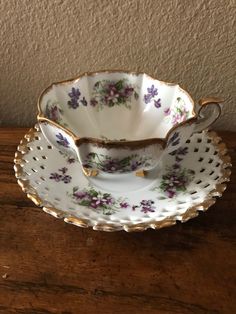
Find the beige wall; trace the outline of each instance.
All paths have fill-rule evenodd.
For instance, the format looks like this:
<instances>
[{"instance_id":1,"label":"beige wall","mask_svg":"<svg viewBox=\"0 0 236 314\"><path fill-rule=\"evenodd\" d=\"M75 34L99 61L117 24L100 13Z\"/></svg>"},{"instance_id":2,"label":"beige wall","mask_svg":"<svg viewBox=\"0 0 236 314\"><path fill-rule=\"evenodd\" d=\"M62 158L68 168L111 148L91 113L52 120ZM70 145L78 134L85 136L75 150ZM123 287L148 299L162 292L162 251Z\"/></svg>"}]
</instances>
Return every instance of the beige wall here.
<instances>
[{"instance_id":1,"label":"beige wall","mask_svg":"<svg viewBox=\"0 0 236 314\"><path fill-rule=\"evenodd\" d=\"M36 101L41 91L51 82L71 78L84 71L94 71L104 69L122 69L143 71L162 80L177 82L191 94L196 101L202 96L215 95L221 96L226 99L221 120L217 123L216 127L236 131L236 40L236 26L235 22L236 12L236 0L230 0L47 0L0 0L0 49L1 53L0 64L0 125L32 126L36 119Z\"/></svg>"}]
</instances>

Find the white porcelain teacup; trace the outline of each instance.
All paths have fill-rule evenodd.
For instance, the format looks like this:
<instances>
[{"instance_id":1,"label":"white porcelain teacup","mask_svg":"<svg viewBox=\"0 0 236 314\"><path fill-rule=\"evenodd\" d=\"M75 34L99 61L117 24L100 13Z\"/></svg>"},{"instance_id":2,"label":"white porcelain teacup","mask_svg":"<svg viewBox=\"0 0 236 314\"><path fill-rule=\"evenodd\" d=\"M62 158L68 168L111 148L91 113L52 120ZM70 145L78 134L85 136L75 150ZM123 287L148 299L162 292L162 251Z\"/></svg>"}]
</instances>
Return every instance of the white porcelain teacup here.
<instances>
[{"instance_id":1,"label":"white porcelain teacup","mask_svg":"<svg viewBox=\"0 0 236 314\"><path fill-rule=\"evenodd\" d=\"M199 102L200 108L197 114L194 103L190 95L176 84L166 83L155 79L143 73L139 73L116 71L104 71L95 73L86 73L74 79L53 84L46 89L41 95L38 102L38 122L44 135L52 145L71 154L76 155L86 175L96 174L100 171L111 173L123 173L154 169L166 153L171 153L184 143L195 132L199 132L210 126L220 115L221 109L219 104L221 100L217 98L209 98L203 99Z\"/></svg>"}]
</instances>

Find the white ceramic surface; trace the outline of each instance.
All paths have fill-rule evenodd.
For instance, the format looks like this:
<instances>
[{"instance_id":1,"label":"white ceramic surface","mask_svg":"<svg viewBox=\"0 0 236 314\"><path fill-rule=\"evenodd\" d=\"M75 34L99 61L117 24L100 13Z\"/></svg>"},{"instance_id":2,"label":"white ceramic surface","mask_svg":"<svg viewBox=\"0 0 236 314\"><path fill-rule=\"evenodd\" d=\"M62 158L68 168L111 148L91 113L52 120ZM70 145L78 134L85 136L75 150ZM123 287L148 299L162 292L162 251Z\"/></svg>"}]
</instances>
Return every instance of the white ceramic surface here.
<instances>
[{"instance_id":1,"label":"white ceramic surface","mask_svg":"<svg viewBox=\"0 0 236 314\"><path fill-rule=\"evenodd\" d=\"M42 206L45 211L57 217L63 217L65 221L84 227L92 227L97 230L113 231L122 230L130 231L143 230L150 228L157 228L174 224L176 220L185 221L197 215L199 210L205 210L215 202L215 197L221 195L226 186L224 182L229 180L230 172L228 168L231 164L225 146L215 133L204 133L195 134L182 146L168 154L163 162L162 168L158 173L153 172L145 178L135 177L132 173L124 174L112 174L102 173L97 177L86 177L83 173L80 165L72 155L68 155L49 145L41 131L31 130L20 143L15 158L15 169L18 182L26 193L37 205Z\"/></svg>"},{"instance_id":2,"label":"white ceramic surface","mask_svg":"<svg viewBox=\"0 0 236 314\"><path fill-rule=\"evenodd\" d=\"M109 173L125 173L140 170L149 170L156 167L164 154L175 150L180 146L195 132L201 131L214 122L220 115L219 99L211 98L203 102L204 105L197 114L192 100L188 93L177 85L159 81L145 74L114 71L108 72L87 73L73 80L53 84L42 93L38 104L39 110L38 119L41 130L51 144L67 153L73 154L78 157L79 162L87 169L94 169Z\"/></svg>"}]
</instances>

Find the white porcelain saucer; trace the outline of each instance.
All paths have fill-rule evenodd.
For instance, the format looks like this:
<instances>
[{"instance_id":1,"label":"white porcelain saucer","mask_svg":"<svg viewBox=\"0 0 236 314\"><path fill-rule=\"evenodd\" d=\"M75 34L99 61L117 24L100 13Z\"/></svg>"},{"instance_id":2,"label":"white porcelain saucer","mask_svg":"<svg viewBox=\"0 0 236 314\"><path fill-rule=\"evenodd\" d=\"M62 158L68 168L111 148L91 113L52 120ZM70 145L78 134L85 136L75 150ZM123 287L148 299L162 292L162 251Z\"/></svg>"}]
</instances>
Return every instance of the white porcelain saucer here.
<instances>
[{"instance_id":1,"label":"white porcelain saucer","mask_svg":"<svg viewBox=\"0 0 236 314\"><path fill-rule=\"evenodd\" d=\"M42 207L45 212L81 227L92 227L96 230L111 231L123 230L128 231L142 231L148 228L159 228L175 224L177 220L183 222L198 215L198 211L204 211L214 204L217 196L221 196L226 187L225 181L229 181L231 161L224 144L215 132L204 132L193 135L184 146L166 157L157 173L141 177L136 176L132 173L124 174L109 174L101 173L96 177L86 177L83 173L80 165L74 158L50 146L37 126L27 133L16 150L14 170L19 184L30 199L37 205Z\"/></svg>"}]
</instances>

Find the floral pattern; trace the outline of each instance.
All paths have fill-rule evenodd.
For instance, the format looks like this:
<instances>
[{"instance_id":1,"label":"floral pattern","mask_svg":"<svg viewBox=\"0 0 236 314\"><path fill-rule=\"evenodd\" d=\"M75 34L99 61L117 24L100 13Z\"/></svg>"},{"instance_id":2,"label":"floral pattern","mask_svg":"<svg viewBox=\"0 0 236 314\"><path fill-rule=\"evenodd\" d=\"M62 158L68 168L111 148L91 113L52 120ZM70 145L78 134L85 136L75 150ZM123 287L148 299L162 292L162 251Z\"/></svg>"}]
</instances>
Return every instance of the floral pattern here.
<instances>
[{"instance_id":1,"label":"floral pattern","mask_svg":"<svg viewBox=\"0 0 236 314\"><path fill-rule=\"evenodd\" d=\"M138 99L139 97L138 93L135 90L134 86L131 84L129 84L127 79L122 79L117 81L105 80L98 81L94 84L92 97L90 103L91 106L101 109L105 106L108 107L112 107L118 105L118 106L122 105L131 110L131 105L130 105L132 98Z\"/></svg>"},{"instance_id":2,"label":"floral pattern","mask_svg":"<svg viewBox=\"0 0 236 314\"><path fill-rule=\"evenodd\" d=\"M173 107L173 108L168 107L168 108L164 110L164 114L165 114L167 120L171 122L172 125L175 125L186 120L190 117L190 113L187 108L182 98L178 97L174 106Z\"/></svg>"},{"instance_id":3,"label":"floral pattern","mask_svg":"<svg viewBox=\"0 0 236 314\"><path fill-rule=\"evenodd\" d=\"M160 98L156 99L155 99L158 94L158 92L157 87L156 89L154 85L151 85L153 86L147 88L147 92L148 93L144 94L144 100L145 104L148 104L152 102L153 100L153 103L156 108L160 108L161 106L161 100Z\"/></svg>"},{"instance_id":4,"label":"floral pattern","mask_svg":"<svg viewBox=\"0 0 236 314\"><path fill-rule=\"evenodd\" d=\"M100 191L96 191L94 188L90 187L81 190L77 187L74 187L72 193L68 195L73 199L75 203L79 205L88 207L100 212L105 215L111 215L119 210L126 209L131 209L134 211L138 208L142 213L155 212L156 208L154 205L154 201L150 200L144 200L140 201L139 205L130 205L124 198L120 197L121 198L116 198L109 193L103 193Z\"/></svg>"},{"instance_id":5,"label":"floral pattern","mask_svg":"<svg viewBox=\"0 0 236 314\"><path fill-rule=\"evenodd\" d=\"M70 147L69 146L69 142L66 137L64 137L61 133L57 133L59 134L56 134L57 142L58 144L66 148Z\"/></svg>"},{"instance_id":6,"label":"floral pattern","mask_svg":"<svg viewBox=\"0 0 236 314\"><path fill-rule=\"evenodd\" d=\"M64 122L62 117L63 113L63 111L60 107L58 103L54 102L52 102L49 100L46 105L45 114L47 118L65 127L69 126L65 123Z\"/></svg>"},{"instance_id":7,"label":"floral pattern","mask_svg":"<svg viewBox=\"0 0 236 314\"><path fill-rule=\"evenodd\" d=\"M66 174L68 170L68 168L64 167L60 169L58 169L58 172L51 173L49 178L52 180L55 180L57 182L64 182L66 184L70 183L72 178L72 177Z\"/></svg>"},{"instance_id":8,"label":"floral pattern","mask_svg":"<svg viewBox=\"0 0 236 314\"><path fill-rule=\"evenodd\" d=\"M145 157L135 154L129 156L121 159L115 158L113 158L109 156L92 152L87 155L84 164L83 162L83 167L88 168L92 168L111 173L117 172L122 173L132 171L134 171L141 167L146 167L150 166L149 160L150 162L151 158L149 157Z\"/></svg>"},{"instance_id":9,"label":"floral pattern","mask_svg":"<svg viewBox=\"0 0 236 314\"><path fill-rule=\"evenodd\" d=\"M179 144L180 142L179 132L174 132L174 134L170 137L168 141L167 146L175 146Z\"/></svg>"},{"instance_id":10,"label":"floral pattern","mask_svg":"<svg viewBox=\"0 0 236 314\"><path fill-rule=\"evenodd\" d=\"M75 109L79 107L79 103L80 104L84 106L87 106L87 101L84 96L81 99L81 93L79 89L79 88L72 87L71 91L68 94L68 95L70 98L70 99L67 104L69 108Z\"/></svg>"},{"instance_id":11,"label":"floral pattern","mask_svg":"<svg viewBox=\"0 0 236 314\"><path fill-rule=\"evenodd\" d=\"M185 192L187 188L187 186L191 181L193 178L195 172L194 171L190 169L182 168L180 164L184 157L188 152L188 147L180 147L174 151L169 154L175 157L175 162L172 167L167 167L166 172L162 177L162 179L159 187L161 191L165 192L168 198L172 198L176 196L178 192Z\"/></svg>"},{"instance_id":12,"label":"floral pattern","mask_svg":"<svg viewBox=\"0 0 236 314\"><path fill-rule=\"evenodd\" d=\"M76 162L77 160L78 162L78 159L70 155L69 155L62 151L59 151L59 152L65 159L68 164L72 164Z\"/></svg>"}]
</instances>

